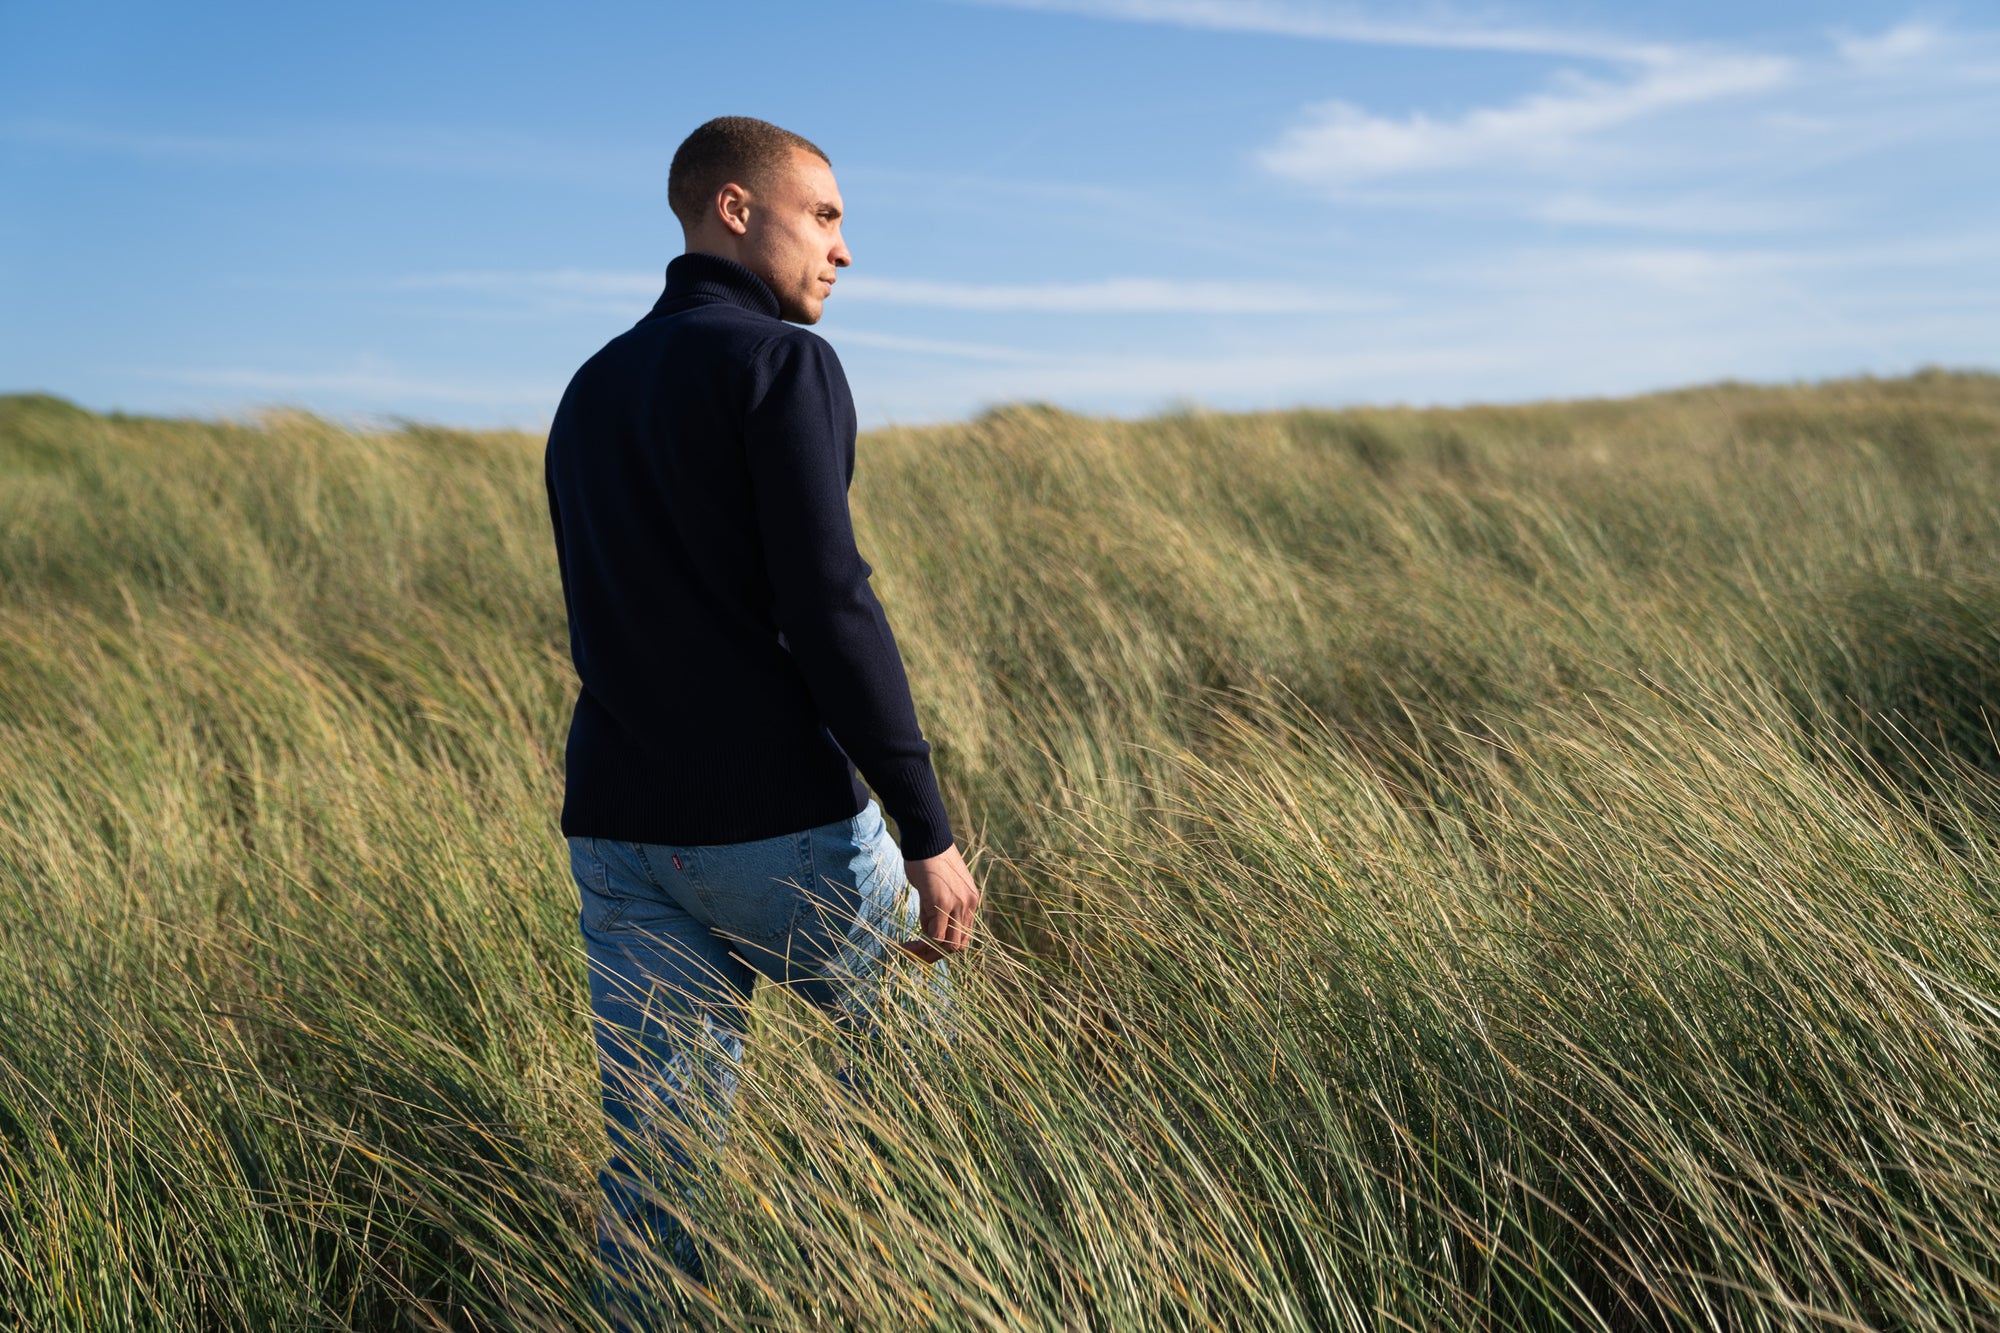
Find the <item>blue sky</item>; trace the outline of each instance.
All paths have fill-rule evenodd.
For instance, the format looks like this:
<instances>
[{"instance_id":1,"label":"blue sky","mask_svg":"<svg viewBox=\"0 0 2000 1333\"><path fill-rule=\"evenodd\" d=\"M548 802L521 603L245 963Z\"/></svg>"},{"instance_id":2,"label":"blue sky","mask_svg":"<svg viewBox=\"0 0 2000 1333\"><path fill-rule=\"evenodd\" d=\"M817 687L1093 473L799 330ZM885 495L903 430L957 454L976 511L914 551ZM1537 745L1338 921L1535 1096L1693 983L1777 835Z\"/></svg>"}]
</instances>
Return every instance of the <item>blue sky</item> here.
<instances>
[{"instance_id":1,"label":"blue sky","mask_svg":"<svg viewBox=\"0 0 2000 1333\"><path fill-rule=\"evenodd\" d=\"M85 0L0 1L0 390L49 390L99 409L239 415L263 403L476 425L544 426L574 366L646 311L682 238L665 202L666 169L680 138L709 115L757 114L825 148L846 199L854 258L818 326L845 363L865 425L950 419L1023 398L1127 416L1189 401L1220 408L1486 401L1622 393L1724 378L1780 380L2000 361L2000 7L1862 3L1335 5L1306 0L890 0L835 4L100 4Z\"/></svg>"}]
</instances>

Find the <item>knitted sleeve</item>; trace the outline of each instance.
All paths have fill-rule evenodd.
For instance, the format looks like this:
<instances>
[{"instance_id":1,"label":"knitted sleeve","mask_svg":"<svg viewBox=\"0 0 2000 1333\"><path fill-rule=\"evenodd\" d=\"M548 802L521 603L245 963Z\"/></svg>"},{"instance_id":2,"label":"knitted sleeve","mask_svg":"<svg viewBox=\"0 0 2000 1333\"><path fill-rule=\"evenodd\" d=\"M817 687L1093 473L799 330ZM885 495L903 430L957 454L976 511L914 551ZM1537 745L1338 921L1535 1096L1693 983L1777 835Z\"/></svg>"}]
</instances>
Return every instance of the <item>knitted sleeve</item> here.
<instances>
[{"instance_id":1,"label":"knitted sleeve","mask_svg":"<svg viewBox=\"0 0 2000 1333\"><path fill-rule=\"evenodd\" d=\"M895 821L905 858L923 859L947 850L954 840L930 763L930 748L918 725L901 657L887 618L868 581L872 570L857 551L847 500L853 465L856 418L846 378L832 347L817 335L798 329L773 337L754 354L744 440L762 549L774 596L774 617L826 724Z\"/></svg>"}]
</instances>

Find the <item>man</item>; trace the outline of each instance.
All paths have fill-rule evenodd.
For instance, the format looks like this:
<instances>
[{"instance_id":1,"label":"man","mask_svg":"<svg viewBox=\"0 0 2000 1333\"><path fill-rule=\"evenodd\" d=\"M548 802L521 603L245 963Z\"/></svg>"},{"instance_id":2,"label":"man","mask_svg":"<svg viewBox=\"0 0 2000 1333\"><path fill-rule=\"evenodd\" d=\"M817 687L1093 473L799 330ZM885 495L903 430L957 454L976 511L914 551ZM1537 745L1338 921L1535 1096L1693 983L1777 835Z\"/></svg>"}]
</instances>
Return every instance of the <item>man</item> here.
<instances>
[{"instance_id":1,"label":"man","mask_svg":"<svg viewBox=\"0 0 2000 1333\"><path fill-rule=\"evenodd\" d=\"M583 364L560 402L547 443L546 478L580 694L569 730L562 825L579 891L611 1154L603 1173L599 1241L609 1283L630 1285L648 1252L664 1253L696 1280L705 1278L701 1253L674 1215L699 1203L697 1149L722 1136L756 976L793 988L853 1035L868 1036L893 968L921 969L925 986L942 995L947 957L967 947L980 895L954 842L894 639L855 544L847 505L857 417L834 349L810 330L851 256L842 239L843 205L827 156L807 140L758 119L724 116L699 126L679 148L669 171L669 200L686 238L653 311Z\"/></svg>"}]
</instances>

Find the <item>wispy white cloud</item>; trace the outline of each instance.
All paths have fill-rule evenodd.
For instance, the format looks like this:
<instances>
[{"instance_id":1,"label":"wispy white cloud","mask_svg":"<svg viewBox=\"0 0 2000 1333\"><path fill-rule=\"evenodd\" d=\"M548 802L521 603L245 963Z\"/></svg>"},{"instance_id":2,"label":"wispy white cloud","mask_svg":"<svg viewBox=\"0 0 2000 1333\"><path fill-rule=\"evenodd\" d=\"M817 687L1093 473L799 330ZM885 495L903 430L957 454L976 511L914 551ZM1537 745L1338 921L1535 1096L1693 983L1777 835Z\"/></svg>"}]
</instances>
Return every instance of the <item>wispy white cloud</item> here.
<instances>
[{"instance_id":1,"label":"wispy white cloud","mask_svg":"<svg viewBox=\"0 0 2000 1333\"><path fill-rule=\"evenodd\" d=\"M923 327L924 337L843 326L837 313L821 331L843 351L868 349L866 368L851 367L864 425L958 418L981 403L1043 398L1086 411L1151 411L1176 398L1237 407L1346 402L1516 400L1556 394L1623 392L1724 377L1781 379L1842 371L1893 373L1927 363L1956 363L1992 329L1992 295L2000 278L2000 237L1976 228L1813 247L1650 244L1534 247L1472 253L1408 276L1402 301L1372 316L1287 320L1282 336L1263 320L1192 326L1195 341L1161 339L1156 319L1097 325L1080 337L1058 316L1020 347L952 335L976 327L977 312ZM422 412L428 404L463 404L463 417L512 422L545 421L561 393L556 383L437 378L376 359L327 368L245 367L154 369L149 376L235 400L303 402L318 409ZM605 275L578 269L545 273L548 282L599 292L616 286Z\"/></svg>"},{"instance_id":2,"label":"wispy white cloud","mask_svg":"<svg viewBox=\"0 0 2000 1333\"><path fill-rule=\"evenodd\" d=\"M390 285L397 290L426 291L455 291L486 294L526 294L587 298L649 298L657 296L663 284L663 275L638 271L564 268L549 270L457 270L407 275L393 280Z\"/></svg>"},{"instance_id":3,"label":"wispy white cloud","mask_svg":"<svg viewBox=\"0 0 2000 1333\"><path fill-rule=\"evenodd\" d=\"M1838 373L1899 373L1926 364L1966 364L1964 352L1992 328L1991 295L2000 279L2000 239L1971 233L1804 250L1660 245L1512 249L1437 267L1395 313L1364 321L1328 320L1278 336L1254 325L1227 339L1211 332L1209 349L1149 348L1141 335L1032 363L898 373L891 363L858 385L869 421L940 419L962 414L965 403L1044 399L1085 411L1151 411L1172 400L1188 398L1218 406L1267 407L1289 403L1517 401L1553 395L1629 392L1722 378L1781 379ZM1949 286L1934 280L1944 272L1960 276Z\"/></svg>"},{"instance_id":4,"label":"wispy white cloud","mask_svg":"<svg viewBox=\"0 0 2000 1333\"><path fill-rule=\"evenodd\" d=\"M816 329L837 347L848 344L876 349L963 360L1000 363L1029 364L1050 360L1050 353L1023 348L887 334L874 331L851 329L837 325L820 326Z\"/></svg>"},{"instance_id":5,"label":"wispy white cloud","mask_svg":"<svg viewBox=\"0 0 2000 1333\"><path fill-rule=\"evenodd\" d=\"M1875 243L1809 248L1725 248L1694 246L1622 246L1588 250L1524 251L1511 257L1508 266L1514 282L1553 280L1559 274L1595 276L1692 291L1715 286L1803 275L1843 275L1873 279L1881 285L1924 270L1987 271L2000 261L2000 236L1980 232L1894 239Z\"/></svg>"},{"instance_id":6,"label":"wispy white cloud","mask_svg":"<svg viewBox=\"0 0 2000 1333\"><path fill-rule=\"evenodd\" d=\"M1879 70L1894 66L1933 49L1939 44L1942 35L1939 29L1927 22L1909 21L1872 36L1836 35L1835 43L1840 55L1851 64L1872 70Z\"/></svg>"},{"instance_id":7,"label":"wispy white cloud","mask_svg":"<svg viewBox=\"0 0 2000 1333\"><path fill-rule=\"evenodd\" d=\"M1262 170L1359 209L1385 206L1470 217L1505 216L1576 226L1698 233L1807 234L1884 208L1853 173L1861 162L1906 149L1958 144L1975 157L2000 139L2000 34L1910 21L1870 35L1830 34L1802 37L1782 51L1684 45L1592 72L1560 67L1517 97L1468 110L1387 115L1339 99L1307 104L1288 128L1250 155Z\"/></svg>"},{"instance_id":8,"label":"wispy white cloud","mask_svg":"<svg viewBox=\"0 0 2000 1333\"><path fill-rule=\"evenodd\" d=\"M1781 232L1822 220L1827 207L1803 201L1734 198L1711 193L1660 196L1650 195L1614 200L1584 190L1534 198L1527 208L1530 215L1550 223L1646 231L1730 234Z\"/></svg>"},{"instance_id":9,"label":"wispy white cloud","mask_svg":"<svg viewBox=\"0 0 2000 1333\"><path fill-rule=\"evenodd\" d=\"M562 392L561 384L537 384L514 381L467 381L404 373L378 366L364 365L353 369L328 371L277 370L245 367L178 368L142 367L133 372L142 378L198 388L219 389L259 395L296 395L373 400L385 404L414 401L501 407L533 406L552 411Z\"/></svg>"},{"instance_id":10,"label":"wispy white cloud","mask_svg":"<svg viewBox=\"0 0 2000 1333\"><path fill-rule=\"evenodd\" d=\"M961 0L1033 11L1330 41L1541 55L1563 63L1516 97L1473 109L1386 114L1341 98L1307 103L1289 127L1249 155L1262 170L1357 207L1390 206L1477 216L1507 215L1569 225L1661 231L1766 233L1827 220L1835 203L1803 197L1772 179L1810 155L1815 163L1872 150L1891 135L1913 139L1979 108L1936 90L1975 84L1993 45L1982 36L1912 20L1873 34L1830 33L1794 42L1791 50L1759 50L1491 17L1491 9L1325 3L1303 0ZM1876 98L1902 97L1894 107L1866 108L1848 94L1865 83Z\"/></svg>"},{"instance_id":11,"label":"wispy white cloud","mask_svg":"<svg viewBox=\"0 0 2000 1333\"><path fill-rule=\"evenodd\" d=\"M1309 184L1338 187L1368 180L1477 167L1481 170L1550 166L1567 162L1593 136L1659 112L1770 90L1783 84L1791 72L1791 62L1779 57L1723 55L1685 58L1648 68L1629 80L1606 80L1567 74L1553 90L1537 93L1506 106L1477 109L1460 117L1436 119L1421 113L1404 118L1381 117L1338 99L1308 108L1304 122L1287 131L1279 142L1258 154L1259 163L1275 174Z\"/></svg>"},{"instance_id":12,"label":"wispy white cloud","mask_svg":"<svg viewBox=\"0 0 2000 1333\"><path fill-rule=\"evenodd\" d=\"M1434 9L1414 17L1386 17L1353 7L1278 3L1273 0L960 0L986 6L1073 14L1113 20L1372 45L1540 54L1647 63L1671 60L1674 51L1669 45L1624 40L1584 31L1521 25L1498 25L1473 17Z\"/></svg>"},{"instance_id":13,"label":"wispy white cloud","mask_svg":"<svg viewBox=\"0 0 2000 1333\"><path fill-rule=\"evenodd\" d=\"M1215 396L1335 393L1387 377L1419 374L1443 376L1519 362L1520 352L1503 344L1428 346L1412 343L1392 348L1330 348L1302 351L1271 349L1235 355L1111 355L1074 358L1021 375L989 376L985 382L1009 397L1072 397L1111 395L1176 395L1186 393Z\"/></svg>"},{"instance_id":14,"label":"wispy white cloud","mask_svg":"<svg viewBox=\"0 0 2000 1333\"><path fill-rule=\"evenodd\" d=\"M842 279L840 285L852 301L970 311L1028 311L1050 313L1192 313L1215 314L1310 313L1380 304L1363 297L1283 284L1168 278L1116 278L1067 283L983 284L880 278L859 273Z\"/></svg>"},{"instance_id":15,"label":"wispy white cloud","mask_svg":"<svg viewBox=\"0 0 2000 1333\"><path fill-rule=\"evenodd\" d=\"M1250 156L1263 170L1349 204L1521 217L1567 225L1666 232L1770 234L1828 222L1841 207L1836 197L1798 195L1799 172L1938 137L1983 139L1968 127L1987 121L1995 109L1980 91L2000 77L1993 34L1952 30L1915 17L1874 33L1836 32L1783 53L1639 38L1566 26L1494 20L1487 13L1442 8L1312 3L1308 0L960 0L969 3L1128 22L1355 43L1526 54L1597 63L1595 70L1562 69L1515 99L1466 111L1387 115L1339 98L1307 104L1290 127Z\"/></svg>"},{"instance_id":16,"label":"wispy white cloud","mask_svg":"<svg viewBox=\"0 0 2000 1333\"><path fill-rule=\"evenodd\" d=\"M1144 277L1111 278L1069 282L1017 283L967 283L895 278L851 272L840 277L829 309L849 302L965 311L1091 314L1162 313L1223 314L1315 313L1380 307L1381 298L1270 282ZM656 295L663 279L656 275L625 271L568 268L542 271L456 271L406 276L392 284L399 290L447 290L496 296L545 297L626 302Z\"/></svg>"}]
</instances>

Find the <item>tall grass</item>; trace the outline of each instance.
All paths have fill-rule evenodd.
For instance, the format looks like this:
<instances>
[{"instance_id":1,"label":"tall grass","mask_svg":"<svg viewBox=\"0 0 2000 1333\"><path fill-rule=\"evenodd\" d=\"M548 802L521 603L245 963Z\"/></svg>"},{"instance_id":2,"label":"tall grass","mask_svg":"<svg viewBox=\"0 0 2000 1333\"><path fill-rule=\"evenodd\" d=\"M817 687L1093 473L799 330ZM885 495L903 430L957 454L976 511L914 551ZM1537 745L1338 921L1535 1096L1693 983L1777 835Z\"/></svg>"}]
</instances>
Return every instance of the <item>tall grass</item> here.
<instances>
[{"instance_id":1,"label":"tall grass","mask_svg":"<svg viewBox=\"0 0 2000 1333\"><path fill-rule=\"evenodd\" d=\"M2000 378L1935 374L1797 388L1715 387L1628 401L1426 412L1185 413L1130 424L1015 406L954 427L878 431L863 439L854 507L963 839L989 894L988 937L960 966L966 1010L954 1049L912 1026L856 1104L833 1083L828 1025L767 992L706 1232L718 1261L698 1318L716 1328L1997 1328L2000 1306ZM293 414L242 426L95 416L42 397L0 406L0 1325L26 1328L586 1328L593 1174L601 1145L575 904L554 822L571 679L533 438L418 429L361 434Z\"/></svg>"}]
</instances>

